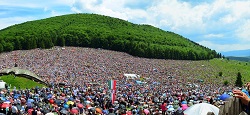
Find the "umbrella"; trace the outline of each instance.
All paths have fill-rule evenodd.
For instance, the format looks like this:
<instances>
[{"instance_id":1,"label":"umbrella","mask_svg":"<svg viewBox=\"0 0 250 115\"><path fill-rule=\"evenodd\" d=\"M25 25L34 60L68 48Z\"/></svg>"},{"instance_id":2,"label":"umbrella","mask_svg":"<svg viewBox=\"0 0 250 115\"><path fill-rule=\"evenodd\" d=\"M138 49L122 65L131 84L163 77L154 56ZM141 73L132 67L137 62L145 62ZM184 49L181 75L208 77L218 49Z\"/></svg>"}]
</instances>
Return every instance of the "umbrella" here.
<instances>
[{"instance_id":1,"label":"umbrella","mask_svg":"<svg viewBox=\"0 0 250 115\"><path fill-rule=\"evenodd\" d=\"M97 107L95 110L97 110L95 111L99 113L102 114L102 110L101 109Z\"/></svg>"},{"instance_id":2,"label":"umbrella","mask_svg":"<svg viewBox=\"0 0 250 115\"><path fill-rule=\"evenodd\" d=\"M7 99L4 97L0 97L1 100L4 101Z\"/></svg>"},{"instance_id":3,"label":"umbrella","mask_svg":"<svg viewBox=\"0 0 250 115\"><path fill-rule=\"evenodd\" d=\"M70 105L70 104L73 105L75 103L72 101L68 101L67 104Z\"/></svg>"},{"instance_id":4,"label":"umbrella","mask_svg":"<svg viewBox=\"0 0 250 115\"><path fill-rule=\"evenodd\" d=\"M52 98L53 95L52 94L48 94L47 97L48 98Z\"/></svg>"},{"instance_id":5,"label":"umbrella","mask_svg":"<svg viewBox=\"0 0 250 115\"><path fill-rule=\"evenodd\" d=\"M187 101L182 101L181 104L187 104Z\"/></svg>"},{"instance_id":6,"label":"umbrella","mask_svg":"<svg viewBox=\"0 0 250 115\"><path fill-rule=\"evenodd\" d=\"M186 109L184 112L185 115L205 115L209 112L212 112L216 115L220 114L219 113L219 108L216 107L216 106L206 103L198 103L200 104L196 104Z\"/></svg>"},{"instance_id":7,"label":"umbrella","mask_svg":"<svg viewBox=\"0 0 250 115\"><path fill-rule=\"evenodd\" d=\"M28 113L31 114L32 114L33 108L29 109L28 108Z\"/></svg>"},{"instance_id":8,"label":"umbrella","mask_svg":"<svg viewBox=\"0 0 250 115\"><path fill-rule=\"evenodd\" d=\"M78 108L83 108L83 104L80 103L78 104L77 105Z\"/></svg>"},{"instance_id":9,"label":"umbrella","mask_svg":"<svg viewBox=\"0 0 250 115\"><path fill-rule=\"evenodd\" d=\"M128 87L132 87L132 84L127 84Z\"/></svg>"},{"instance_id":10,"label":"umbrella","mask_svg":"<svg viewBox=\"0 0 250 115\"><path fill-rule=\"evenodd\" d=\"M86 104L89 104L91 102L89 101L85 101Z\"/></svg>"},{"instance_id":11,"label":"umbrella","mask_svg":"<svg viewBox=\"0 0 250 115\"><path fill-rule=\"evenodd\" d=\"M54 113L50 112L48 113L44 114L46 115L54 115Z\"/></svg>"},{"instance_id":12,"label":"umbrella","mask_svg":"<svg viewBox=\"0 0 250 115\"><path fill-rule=\"evenodd\" d=\"M222 100L225 101L227 99L231 97L231 96L227 94L223 94L219 97L221 101Z\"/></svg>"},{"instance_id":13,"label":"umbrella","mask_svg":"<svg viewBox=\"0 0 250 115\"><path fill-rule=\"evenodd\" d=\"M68 114L68 111L65 109L63 109L59 112L63 114Z\"/></svg>"},{"instance_id":14,"label":"umbrella","mask_svg":"<svg viewBox=\"0 0 250 115\"><path fill-rule=\"evenodd\" d=\"M54 104L54 100L52 99L50 99L49 102L50 104Z\"/></svg>"},{"instance_id":15,"label":"umbrella","mask_svg":"<svg viewBox=\"0 0 250 115\"><path fill-rule=\"evenodd\" d=\"M70 112L72 114L78 114L78 110L76 109L71 109Z\"/></svg>"},{"instance_id":16,"label":"umbrella","mask_svg":"<svg viewBox=\"0 0 250 115\"><path fill-rule=\"evenodd\" d=\"M71 97L67 100L71 101L75 100Z\"/></svg>"},{"instance_id":17,"label":"umbrella","mask_svg":"<svg viewBox=\"0 0 250 115\"><path fill-rule=\"evenodd\" d=\"M175 110L172 106L170 109L169 107L167 111L171 112Z\"/></svg>"},{"instance_id":18,"label":"umbrella","mask_svg":"<svg viewBox=\"0 0 250 115\"><path fill-rule=\"evenodd\" d=\"M60 105L62 102L62 100L56 99L54 102L55 104Z\"/></svg>"},{"instance_id":19,"label":"umbrella","mask_svg":"<svg viewBox=\"0 0 250 115\"><path fill-rule=\"evenodd\" d=\"M185 104L180 105L182 106L182 110L185 110L189 107L187 106L189 105Z\"/></svg>"},{"instance_id":20,"label":"umbrella","mask_svg":"<svg viewBox=\"0 0 250 115\"><path fill-rule=\"evenodd\" d=\"M34 99L28 99L27 102L31 102L30 103L34 102Z\"/></svg>"},{"instance_id":21,"label":"umbrella","mask_svg":"<svg viewBox=\"0 0 250 115\"><path fill-rule=\"evenodd\" d=\"M1 108L6 108L10 107L10 104L8 103L4 103L6 102L2 103Z\"/></svg>"},{"instance_id":22,"label":"umbrella","mask_svg":"<svg viewBox=\"0 0 250 115\"><path fill-rule=\"evenodd\" d=\"M65 109L69 108L69 105L65 103L63 106Z\"/></svg>"},{"instance_id":23,"label":"umbrella","mask_svg":"<svg viewBox=\"0 0 250 115\"><path fill-rule=\"evenodd\" d=\"M16 94L14 95L14 99L16 99L21 95Z\"/></svg>"},{"instance_id":24,"label":"umbrella","mask_svg":"<svg viewBox=\"0 0 250 115\"><path fill-rule=\"evenodd\" d=\"M147 115L149 114L149 110L148 109L144 109L144 113Z\"/></svg>"}]
</instances>

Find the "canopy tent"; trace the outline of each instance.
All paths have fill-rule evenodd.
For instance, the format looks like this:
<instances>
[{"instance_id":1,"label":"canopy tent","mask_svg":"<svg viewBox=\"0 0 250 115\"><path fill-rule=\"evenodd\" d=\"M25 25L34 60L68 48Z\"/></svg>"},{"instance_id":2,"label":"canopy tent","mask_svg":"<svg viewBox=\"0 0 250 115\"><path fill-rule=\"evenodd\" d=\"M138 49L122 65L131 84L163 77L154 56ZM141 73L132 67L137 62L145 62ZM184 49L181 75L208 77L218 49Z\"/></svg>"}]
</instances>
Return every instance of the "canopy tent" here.
<instances>
[{"instance_id":1,"label":"canopy tent","mask_svg":"<svg viewBox=\"0 0 250 115\"><path fill-rule=\"evenodd\" d=\"M140 76L136 74L124 74L124 76L128 79L133 79L140 78Z\"/></svg>"}]
</instances>

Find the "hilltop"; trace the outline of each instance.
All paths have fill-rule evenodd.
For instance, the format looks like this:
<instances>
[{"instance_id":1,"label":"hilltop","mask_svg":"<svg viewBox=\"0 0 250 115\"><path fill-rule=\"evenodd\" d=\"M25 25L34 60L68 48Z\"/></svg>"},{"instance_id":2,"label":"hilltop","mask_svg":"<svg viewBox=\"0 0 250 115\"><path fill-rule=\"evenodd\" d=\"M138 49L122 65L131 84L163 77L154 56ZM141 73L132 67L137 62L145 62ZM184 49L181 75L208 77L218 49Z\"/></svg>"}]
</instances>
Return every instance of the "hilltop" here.
<instances>
[{"instance_id":1,"label":"hilltop","mask_svg":"<svg viewBox=\"0 0 250 115\"><path fill-rule=\"evenodd\" d=\"M215 51L200 45L180 35L176 34L172 32L164 31L158 28L148 25L141 25L135 24L119 19L101 15L93 14L68 14L70 15L65 15L27 22L8 27L4 29L0 30L0 52L3 52L17 50L25 50L37 48L50 48L54 46L72 46L83 47L100 48L105 49L125 52L130 54L134 56L150 58L168 59L187 60L205 60L222 56Z\"/></svg>"}]
</instances>

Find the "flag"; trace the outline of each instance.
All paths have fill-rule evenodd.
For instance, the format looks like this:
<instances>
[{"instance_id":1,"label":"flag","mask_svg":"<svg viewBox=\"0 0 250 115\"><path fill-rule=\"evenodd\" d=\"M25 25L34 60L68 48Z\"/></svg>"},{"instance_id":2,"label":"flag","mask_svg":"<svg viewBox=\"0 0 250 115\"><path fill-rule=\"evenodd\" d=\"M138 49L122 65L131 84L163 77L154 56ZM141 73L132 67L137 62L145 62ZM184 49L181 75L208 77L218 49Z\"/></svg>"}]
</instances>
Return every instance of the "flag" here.
<instances>
[{"instance_id":1,"label":"flag","mask_svg":"<svg viewBox=\"0 0 250 115\"><path fill-rule=\"evenodd\" d=\"M110 91L111 90L116 90L116 80L109 80L108 83Z\"/></svg>"},{"instance_id":2,"label":"flag","mask_svg":"<svg viewBox=\"0 0 250 115\"><path fill-rule=\"evenodd\" d=\"M116 98L116 91L114 90L112 90L111 95L111 101L113 105Z\"/></svg>"},{"instance_id":3,"label":"flag","mask_svg":"<svg viewBox=\"0 0 250 115\"><path fill-rule=\"evenodd\" d=\"M111 89L111 100L112 104L113 104L116 98L116 80L109 80L108 84L109 86L110 91Z\"/></svg>"}]
</instances>

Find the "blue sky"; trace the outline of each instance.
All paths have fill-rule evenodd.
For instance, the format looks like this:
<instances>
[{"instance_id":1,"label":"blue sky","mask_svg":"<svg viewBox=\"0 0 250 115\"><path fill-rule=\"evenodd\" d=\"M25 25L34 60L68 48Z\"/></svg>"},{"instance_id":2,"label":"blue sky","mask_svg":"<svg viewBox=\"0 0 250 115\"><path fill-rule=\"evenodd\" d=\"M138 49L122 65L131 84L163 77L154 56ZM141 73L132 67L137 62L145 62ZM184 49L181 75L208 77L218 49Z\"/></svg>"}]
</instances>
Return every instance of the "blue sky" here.
<instances>
[{"instance_id":1,"label":"blue sky","mask_svg":"<svg viewBox=\"0 0 250 115\"><path fill-rule=\"evenodd\" d=\"M22 23L28 21L46 18L61 15L75 13L93 13L105 15L122 19L138 24L149 24L167 31L172 31L204 46L217 51L217 52L250 49L250 0L0 0L0 30L11 25Z\"/></svg>"}]
</instances>

